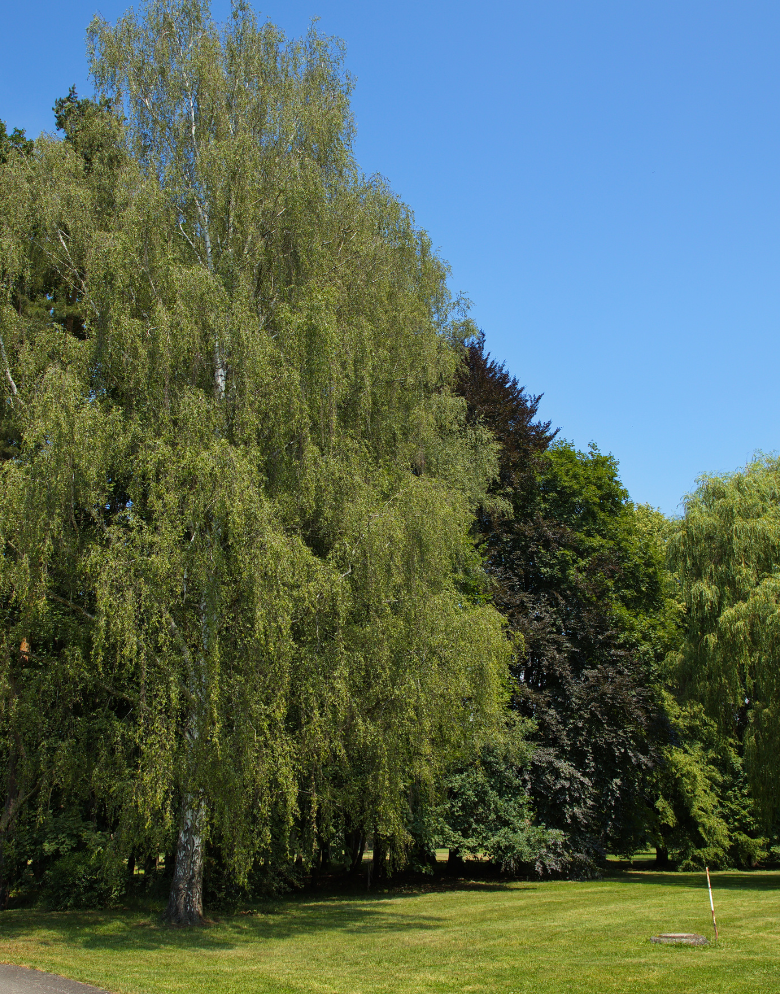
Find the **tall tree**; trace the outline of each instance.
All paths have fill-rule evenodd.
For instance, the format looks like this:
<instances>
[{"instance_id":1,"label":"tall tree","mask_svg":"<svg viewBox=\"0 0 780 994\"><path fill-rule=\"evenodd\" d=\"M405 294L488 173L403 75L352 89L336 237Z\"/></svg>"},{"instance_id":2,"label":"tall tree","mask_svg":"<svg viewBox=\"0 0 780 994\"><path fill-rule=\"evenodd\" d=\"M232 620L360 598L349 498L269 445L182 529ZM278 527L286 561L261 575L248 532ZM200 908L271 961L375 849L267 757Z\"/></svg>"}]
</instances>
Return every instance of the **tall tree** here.
<instances>
[{"instance_id":1,"label":"tall tree","mask_svg":"<svg viewBox=\"0 0 780 994\"><path fill-rule=\"evenodd\" d=\"M481 571L469 537L472 514L495 467L494 449L484 429L466 424L463 402L450 389L457 367L455 316L443 266L405 208L378 179L364 180L352 159L349 89L339 46L315 33L292 43L237 2L228 26L216 27L204 2L154 0L112 27L97 19L89 31L99 100L82 114L63 106L68 141L43 142L28 166L11 162L2 182L3 373L17 449L4 463L0 495L4 597L14 615L8 645L28 639L48 680L65 654L97 697L108 743L90 780L116 814L115 845L160 846L174 834L177 852L167 918L183 925L201 920L205 840L216 841L237 880L276 857L311 856L323 820L335 806L339 818L403 839L411 790L431 790L449 750L458 749L472 722L488 723L499 715L509 648L499 615L478 596ZM73 335L29 292L44 263L75 293L84 328ZM67 644L45 642L55 614L67 614L79 631ZM105 101L122 114L112 156L94 155L99 131L119 126Z\"/></svg>"},{"instance_id":2,"label":"tall tree","mask_svg":"<svg viewBox=\"0 0 780 994\"><path fill-rule=\"evenodd\" d=\"M540 748L536 753L532 781L540 814L549 826L563 829L570 837L573 852L586 861L610 848L631 849L644 829L644 780L657 761L666 730L655 677L656 666L664 647L659 633L665 625L662 580L663 562L656 548L643 533L640 509L633 508L618 478L615 460L593 448L586 455L563 443L550 450L540 476L533 516L517 529L514 547L512 608L527 651L518 664L518 709L538 722Z\"/></svg>"},{"instance_id":3,"label":"tall tree","mask_svg":"<svg viewBox=\"0 0 780 994\"><path fill-rule=\"evenodd\" d=\"M684 686L704 703L724 735L742 742L746 773L766 824L780 812L780 677L777 664L780 630L780 460L762 457L737 473L704 477L696 491L685 501L685 513L670 541L670 557L680 583L683 605L683 644L679 659Z\"/></svg>"},{"instance_id":4,"label":"tall tree","mask_svg":"<svg viewBox=\"0 0 780 994\"><path fill-rule=\"evenodd\" d=\"M36 806L36 817L43 820L56 795L81 798L113 738L108 729L121 719L126 690L84 663L89 656L94 618L85 589L84 563L96 509L110 507L106 478L113 441L100 431L107 426L90 387L91 377L83 330L89 304L85 286L90 245L105 235L118 174L99 167L86 183L83 160L71 149L42 137L31 155L10 157L1 167L0 200L0 358L6 398L0 416L3 445L0 478L0 533L2 540L0 591L4 621L0 705L3 713L1 750L8 773L1 845L14 830L27 802ZM102 773L110 780L111 763L105 762ZM113 761L114 773L121 764L121 753Z\"/></svg>"},{"instance_id":5,"label":"tall tree","mask_svg":"<svg viewBox=\"0 0 780 994\"><path fill-rule=\"evenodd\" d=\"M537 746L528 780L539 817L548 827L565 831L574 867L587 868L609 846L630 846L643 827L643 778L657 759L657 736L663 735L658 693L653 688L653 669L665 646L657 634L663 626L662 551L646 532L641 509L634 508L618 477L616 461L595 449L582 454L567 443L552 443L550 424L534 422L539 398L528 398L505 369L486 356L482 340L471 344L462 383L473 416L492 429L502 446L500 478L491 491L496 504L484 504L479 521L481 545L493 584L494 602L520 639L514 671L517 680L514 705L521 714L535 721Z\"/></svg>"},{"instance_id":6,"label":"tall tree","mask_svg":"<svg viewBox=\"0 0 780 994\"><path fill-rule=\"evenodd\" d=\"M539 458L548 448L558 433L558 429L551 430L551 421L543 422L535 420L542 396L527 394L516 378L486 351L484 334L478 332L467 320L461 334L471 334L466 343L463 363L458 377L458 389L467 402L470 422L482 425L489 430L499 445L499 476L491 486L491 493L500 496L515 505L528 490L535 490ZM484 527L489 530L490 526L486 518Z\"/></svg>"}]
</instances>

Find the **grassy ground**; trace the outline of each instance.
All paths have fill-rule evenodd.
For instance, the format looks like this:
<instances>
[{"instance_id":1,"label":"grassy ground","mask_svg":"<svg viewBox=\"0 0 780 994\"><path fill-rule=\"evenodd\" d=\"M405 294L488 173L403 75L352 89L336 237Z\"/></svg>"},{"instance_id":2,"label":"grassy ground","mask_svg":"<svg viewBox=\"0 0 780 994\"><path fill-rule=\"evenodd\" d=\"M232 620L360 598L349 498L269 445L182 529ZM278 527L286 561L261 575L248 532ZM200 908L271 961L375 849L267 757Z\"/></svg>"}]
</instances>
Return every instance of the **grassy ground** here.
<instances>
[{"instance_id":1,"label":"grassy ground","mask_svg":"<svg viewBox=\"0 0 780 994\"><path fill-rule=\"evenodd\" d=\"M779 872L721 873L712 875L721 942L701 948L652 945L650 935L663 931L694 931L712 937L707 887L702 874L664 874L613 865L614 872L604 881L495 884L472 882L427 891L374 893L351 897L309 895L262 906L250 913L222 918L216 925L196 931L174 931L160 926L155 916L127 912L49 913L13 910L0 913L0 961L29 965L96 984L119 994L186 992L190 994L248 994L300 992L358 994L378 992L533 992L539 994L570 992L669 992L675 994L760 994L780 991L780 876Z\"/></svg>"}]
</instances>

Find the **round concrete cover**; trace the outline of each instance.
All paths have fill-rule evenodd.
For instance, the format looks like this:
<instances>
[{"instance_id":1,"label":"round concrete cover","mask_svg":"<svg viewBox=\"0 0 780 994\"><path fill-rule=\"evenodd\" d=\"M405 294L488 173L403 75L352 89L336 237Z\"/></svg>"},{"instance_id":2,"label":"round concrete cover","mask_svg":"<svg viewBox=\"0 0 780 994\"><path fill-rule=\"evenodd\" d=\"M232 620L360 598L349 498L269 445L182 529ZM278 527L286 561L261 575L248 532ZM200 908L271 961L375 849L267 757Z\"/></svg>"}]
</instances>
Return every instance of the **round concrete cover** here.
<instances>
[{"instance_id":1,"label":"round concrete cover","mask_svg":"<svg viewBox=\"0 0 780 994\"><path fill-rule=\"evenodd\" d=\"M70 980L66 978L32 969L6 964L0 964L0 994L107 994L107 992L93 986Z\"/></svg>"},{"instance_id":2,"label":"round concrete cover","mask_svg":"<svg viewBox=\"0 0 780 994\"><path fill-rule=\"evenodd\" d=\"M704 945L708 944L709 940L703 936L695 933L663 933L659 935L652 936L651 941L655 943L698 945Z\"/></svg>"}]
</instances>

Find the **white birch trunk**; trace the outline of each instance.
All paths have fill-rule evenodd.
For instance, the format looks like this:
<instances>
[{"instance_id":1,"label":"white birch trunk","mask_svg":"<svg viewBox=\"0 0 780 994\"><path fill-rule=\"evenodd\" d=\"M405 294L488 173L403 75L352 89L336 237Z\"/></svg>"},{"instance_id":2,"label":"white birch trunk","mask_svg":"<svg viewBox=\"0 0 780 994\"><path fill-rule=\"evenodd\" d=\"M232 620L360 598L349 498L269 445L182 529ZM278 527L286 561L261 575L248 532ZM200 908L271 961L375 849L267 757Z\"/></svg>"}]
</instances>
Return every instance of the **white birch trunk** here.
<instances>
[{"instance_id":1,"label":"white birch trunk","mask_svg":"<svg viewBox=\"0 0 780 994\"><path fill-rule=\"evenodd\" d=\"M175 867L168 904L164 918L167 923L176 926L189 926L203 924L203 877L205 808L202 802L190 796L186 796L182 803L181 819L177 846Z\"/></svg>"}]
</instances>

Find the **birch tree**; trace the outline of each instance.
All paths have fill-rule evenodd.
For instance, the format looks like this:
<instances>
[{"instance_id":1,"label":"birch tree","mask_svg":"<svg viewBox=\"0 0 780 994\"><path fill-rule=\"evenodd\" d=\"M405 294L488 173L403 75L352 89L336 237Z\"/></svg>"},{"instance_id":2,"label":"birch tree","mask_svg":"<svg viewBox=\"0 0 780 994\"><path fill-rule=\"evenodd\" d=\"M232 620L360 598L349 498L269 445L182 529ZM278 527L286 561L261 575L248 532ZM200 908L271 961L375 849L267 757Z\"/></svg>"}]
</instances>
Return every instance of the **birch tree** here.
<instances>
[{"instance_id":1,"label":"birch tree","mask_svg":"<svg viewBox=\"0 0 780 994\"><path fill-rule=\"evenodd\" d=\"M174 834L177 859L166 918L177 925L201 921L205 839L217 840L238 881L278 851L310 859L325 812L403 839L410 790L432 790L449 752L460 748L472 722L488 724L499 716L509 649L498 614L478 597L482 574L468 535L473 513L495 468L495 451L484 431L466 424L464 404L449 391L458 362L445 269L406 207L379 180L362 177L351 153L350 85L339 45L314 33L292 42L236 2L229 25L216 27L204 2L155 0L111 25L94 20L88 36L101 113L84 115L84 128L116 127L115 155L85 163L75 147L44 139L29 164L13 163L3 176L2 233L4 419L15 442L3 466L0 506L4 600L10 613L6 658L25 637L47 680L65 655L78 660L77 677L102 695L111 735L92 778L119 818L116 845L159 847ZM60 321L37 274L43 266L79 312L76 324ZM45 638L67 615L79 636Z\"/></svg>"}]
</instances>

